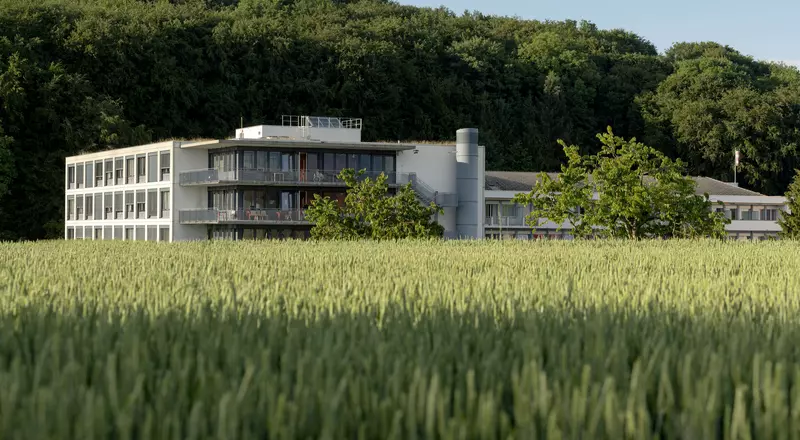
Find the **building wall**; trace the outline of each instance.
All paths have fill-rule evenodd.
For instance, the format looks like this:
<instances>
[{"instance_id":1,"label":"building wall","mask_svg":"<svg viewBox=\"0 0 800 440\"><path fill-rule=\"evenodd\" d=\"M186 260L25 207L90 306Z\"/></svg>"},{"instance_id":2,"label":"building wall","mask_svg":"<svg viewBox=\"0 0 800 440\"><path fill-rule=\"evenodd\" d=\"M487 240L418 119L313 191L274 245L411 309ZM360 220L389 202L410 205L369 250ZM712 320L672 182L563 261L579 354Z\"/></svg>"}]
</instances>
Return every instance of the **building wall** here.
<instances>
[{"instance_id":1,"label":"building wall","mask_svg":"<svg viewBox=\"0 0 800 440\"><path fill-rule=\"evenodd\" d=\"M415 150L401 151L397 153L396 169L399 174L415 173L418 179L436 191L443 193L456 194L456 168L455 145L427 145L423 144L416 146ZM456 207L446 207L443 214L439 215L437 220L445 229L445 234L454 235L456 231Z\"/></svg>"},{"instance_id":2,"label":"building wall","mask_svg":"<svg viewBox=\"0 0 800 440\"><path fill-rule=\"evenodd\" d=\"M173 157L173 167L176 177L173 181L173 192L174 196L172 200L174 216L173 215L172 241L205 240L208 236L206 225L181 225L179 220L180 210L189 209L208 209L208 187L202 186L180 186L179 177L181 172L205 169L209 167L208 150L202 149L188 149L180 148L182 142L176 142Z\"/></svg>"},{"instance_id":3,"label":"building wall","mask_svg":"<svg viewBox=\"0 0 800 440\"><path fill-rule=\"evenodd\" d=\"M763 196L730 196L718 195L709 197L713 204L711 209L723 209L727 217L732 220L725 228L729 238L743 240L756 240L776 237L781 230L777 220L786 209L785 197ZM543 221L534 233L525 222L525 218L531 210L527 207L514 205L509 201L517 193L513 191L486 191L485 205L498 205L497 212L502 214L502 206L507 206L506 210L515 211L511 215L486 215L483 223L487 237L494 237L501 236L507 238L532 238L540 236L544 238L572 238L569 232L571 228L569 222L559 225L549 221ZM744 211L758 220L742 220ZM763 215L767 210L776 210L768 216ZM730 210L735 210L735 216L731 216ZM561 226L562 232L555 232ZM776 214L775 218L769 218Z\"/></svg>"},{"instance_id":4,"label":"building wall","mask_svg":"<svg viewBox=\"0 0 800 440\"><path fill-rule=\"evenodd\" d=\"M126 239L126 231L130 230L133 239L142 238L141 231L145 240L160 241L169 241L172 227L172 217L176 214L171 205L174 198L173 182L177 177L172 166L174 155L174 145L172 141L163 142L134 147L110 150L65 158L65 239L72 233L74 238L94 239ZM69 218L68 201L82 199L82 205L86 205L87 195L92 197L92 212L84 211L79 219L77 206L73 207L74 218ZM83 164L83 184L80 188L77 181L74 188L69 187L69 169ZM136 170L137 156L145 156L145 182L138 183ZM156 154L156 181L149 183L149 155ZM145 208L144 212L145 218L137 218L137 194L143 194ZM106 184L106 160L111 160L112 167L111 185ZM96 174L98 161L103 163L101 184L97 187ZM162 209L162 191L169 191L170 206ZM133 158L133 183L127 183L129 166L128 158ZM134 208L132 219L126 210L129 194L132 200ZM121 184L117 179L117 161L122 158L122 173ZM169 164L162 164L162 152L169 152L170 159ZM92 163L93 168L90 176L87 172L86 163ZM151 191L155 191L155 207L152 206ZM161 173L165 165L169 166L168 174ZM111 208L110 218L106 218L106 208ZM87 179L93 179L89 188ZM88 231L92 232L90 236L85 236ZM150 216L152 208L155 216Z\"/></svg>"},{"instance_id":5,"label":"building wall","mask_svg":"<svg viewBox=\"0 0 800 440\"><path fill-rule=\"evenodd\" d=\"M313 127L307 128L304 132L304 127L296 126L260 125L256 126L242 128L236 130L235 137L241 139L260 139L268 137L284 137L296 139L303 139L307 135L309 140L317 140L329 142L354 143L361 142L361 130L350 128L335 128Z\"/></svg>"}]
</instances>

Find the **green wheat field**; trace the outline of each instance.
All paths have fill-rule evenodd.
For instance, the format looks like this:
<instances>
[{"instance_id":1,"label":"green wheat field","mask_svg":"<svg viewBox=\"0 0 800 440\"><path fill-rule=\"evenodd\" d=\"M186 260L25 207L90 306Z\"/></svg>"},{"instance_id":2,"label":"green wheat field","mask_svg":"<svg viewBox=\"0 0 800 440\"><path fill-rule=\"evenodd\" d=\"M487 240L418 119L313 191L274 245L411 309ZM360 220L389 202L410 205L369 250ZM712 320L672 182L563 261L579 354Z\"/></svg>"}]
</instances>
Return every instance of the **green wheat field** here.
<instances>
[{"instance_id":1,"label":"green wheat field","mask_svg":"<svg viewBox=\"0 0 800 440\"><path fill-rule=\"evenodd\" d=\"M798 439L800 430L800 245L786 242L730 243L705 241L643 242L436 242L363 243L265 242L160 244L155 242L52 242L0 245L0 439L415 439Z\"/></svg>"}]
</instances>

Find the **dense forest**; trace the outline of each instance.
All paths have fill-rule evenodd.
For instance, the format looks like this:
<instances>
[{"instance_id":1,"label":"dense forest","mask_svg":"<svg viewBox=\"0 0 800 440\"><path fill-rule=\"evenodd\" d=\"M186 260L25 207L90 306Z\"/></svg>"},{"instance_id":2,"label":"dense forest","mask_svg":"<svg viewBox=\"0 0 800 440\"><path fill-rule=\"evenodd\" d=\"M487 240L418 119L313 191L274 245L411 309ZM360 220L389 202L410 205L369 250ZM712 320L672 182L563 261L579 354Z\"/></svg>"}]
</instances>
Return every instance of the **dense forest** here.
<instances>
[{"instance_id":1,"label":"dense forest","mask_svg":"<svg viewBox=\"0 0 800 440\"><path fill-rule=\"evenodd\" d=\"M556 170L563 157L558 138L581 146L587 153L600 147L595 135L611 125L618 135L635 137L688 164L690 172L730 180L734 148L742 151L741 178L745 186L770 194L782 193L792 178L800 135L800 73L796 68L757 61L725 46L709 42L676 44L661 55L644 37L621 30L602 30L587 22L541 22L405 6L385 0L195 0L176 1L112 0L0 0L0 239L35 239L62 235L64 156L168 138L228 137L242 116L246 124L277 122L282 114L315 114L364 117L366 140L422 139L451 140L457 127L478 127L487 150L488 170Z\"/></svg>"}]
</instances>

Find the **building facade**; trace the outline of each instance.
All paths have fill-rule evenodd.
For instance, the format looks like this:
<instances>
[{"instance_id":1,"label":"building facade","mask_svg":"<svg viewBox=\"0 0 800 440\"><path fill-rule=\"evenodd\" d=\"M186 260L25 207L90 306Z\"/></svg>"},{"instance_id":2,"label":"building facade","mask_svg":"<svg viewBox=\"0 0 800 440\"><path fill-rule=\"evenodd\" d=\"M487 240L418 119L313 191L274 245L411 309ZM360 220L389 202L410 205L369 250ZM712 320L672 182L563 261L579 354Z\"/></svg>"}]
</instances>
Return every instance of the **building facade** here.
<instances>
[{"instance_id":1,"label":"building facade","mask_svg":"<svg viewBox=\"0 0 800 440\"><path fill-rule=\"evenodd\" d=\"M458 129L455 144L361 142L362 119L351 118L284 116L280 125L262 125L238 129L230 140L170 141L68 157L65 166L65 239L176 241L215 239L239 240L307 238L312 225L305 217L305 210L316 195L327 196L342 202L347 188L336 176L347 167L366 171L366 176L386 175L392 191L409 182L423 203L434 201L444 209L436 220L444 227L447 238L570 238L568 227L558 233L556 225L548 224L534 232L523 223L528 209L509 203L516 193L530 191L537 174L485 171L485 149L479 144L477 129ZM707 192L734 221L728 226L731 237L755 239L777 234L779 228L776 222L786 203L781 197L769 197L710 179L698 178L698 192Z\"/></svg>"}]
</instances>

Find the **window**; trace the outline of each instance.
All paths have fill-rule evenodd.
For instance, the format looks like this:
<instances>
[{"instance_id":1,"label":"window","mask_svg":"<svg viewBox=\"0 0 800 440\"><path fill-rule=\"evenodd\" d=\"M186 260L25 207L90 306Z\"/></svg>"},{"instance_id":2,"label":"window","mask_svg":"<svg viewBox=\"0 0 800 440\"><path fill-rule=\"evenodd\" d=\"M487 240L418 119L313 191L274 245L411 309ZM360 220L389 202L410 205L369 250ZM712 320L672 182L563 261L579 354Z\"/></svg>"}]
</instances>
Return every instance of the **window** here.
<instances>
[{"instance_id":1,"label":"window","mask_svg":"<svg viewBox=\"0 0 800 440\"><path fill-rule=\"evenodd\" d=\"M76 165L76 180L77 188L84 188L84 166L82 163Z\"/></svg>"},{"instance_id":2,"label":"window","mask_svg":"<svg viewBox=\"0 0 800 440\"><path fill-rule=\"evenodd\" d=\"M153 225L149 225L148 227L147 225L146 236L146 240L149 241L153 241L153 242L157 241L158 233L158 231L157 226Z\"/></svg>"},{"instance_id":3,"label":"window","mask_svg":"<svg viewBox=\"0 0 800 440\"><path fill-rule=\"evenodd\" d=\"M137 183L146 183L146 160L145 156L139 156L136 158L137 166Z\"/></svg>"},{"instance_id":4,"label":"window","mask_svg":"<svg viewBox=\"0 0 800 440\"><path fill-rule=\"evenodd\" d=\"M94 234L93 239L96 240L102 240L103 234L102 236L103 230L101 227L95 227L94 230Z\"/></svg>"},{"instance_id":5,"label":"window","mask_svg":"<svg viewBox=\"0 0 800 440\"><path fill-rule=\"evenodd\" d=\"M125 234L124 239L127 240L133 240L134 238L134 231L133 227L126 227L125 230Z\"/></svg>"},{"instance_id":6,"label":"window","mask_svg":"<svg viewBox=\"0 0 800 440\"><path fill-rule=\"evenodd\" d=\"M92 188L94 185L94 166L93 162L87 162L85 165L85 183L87 188Z\"/></svg>"},{"instance_id":7,"label":"window","mask_svg":"<svg viewBox=\"0 0 800 440\"><path fill-rule=\"evenodd\" d=\"M267 170L268 168L268 152L264 151L258 151L257 154L257 163L256 165L259 170Z\"/></svg>"},{"instance_id":8,"label":"window","mask_svg":"<svg viewBox=\"0 0 800 440\"><path fill-rule=\"evenodd\" d=\"M332 153L324 153L323 156L323 169L326 170L336 170L335 157L336 156Z\"/></svg>"},{"instance_id":9,"label":"window","mask_svg":"<svg viewBox=\"0 0 800 440\"><path fill-rule=\"evenodd\" d=\"M395 170L395 157L393 156L387 156L385 157L384 158L384 171L393 173Z\"/></svg>"},{"instance_id":10,"label":"window","mask_svg":"<svg viewBox=\"0 0 800 440\"><path fill-rule=\"evenodd\" d=\"M103 205L102 194L97 192L94 196L94 202L93 200L94 208L94 212L93 219L98 220L103 219L103 211L102 209Z\"/></svg>"},{"instance_id":11,"label":"window","mask_svg":"<svg viewBox=\"0 0 800 440\"><path fill-rule=\"evenodd\" d=\"M335 161L334 168L330 168L330 170L336 171L337 173L342 170L346 168L347 168L347 155L345 154L336 154L335 157Z\"/></svg>"},{"instance_id":12,"label":"window","mask_svg":"<svg viewBox=\"0 0 800 440\"><path fill-rule=\"evenodd\" d=\"M84 229L81 225L81 227L76 227L75 232L75 238L78 239L83 239L84 235Z\"/></svg>"},{"instance_id":13,"label":"window","mask_svg":"<svg viewBox=\"0 0 800 440\"><path fill-rule=\"evenodd\" d=\"M68 189L74 189L75 187L75 167L74 165L70 165L67 169L68 183Z\"/></svg>"},{"instance_id":14,"label":"window","mask_svg":"<svg viewBox=\"0 0 800 440\"><path fill-rule=\"evenodd\" d=\"M88 193L85 197L85 207L86 205L85 214L87 220L92 220L93 218L94 211L93 200L93 195Z\"/></svg>"},{"instance_id":15,"label":"window","mask_svg":"<svg viewBox=\"0 0 800 440\"><path fill-rule=\"evenodd\" d=\"M170 181L170 152L166 151L160 153L160 181Z\"/></svg>"},{"instance_id":16,"label":"window","mask_svg":"<svg viewBox=\"0 0 800 440\"><path fill-rule=\"evenodd\" d=\"M103 229L103 239L106 240L111 240L114 238L112 232L112 227L110 226L104 226Z\"/></svg>"},{"instance_id":17,"label":"window","mask_svg":"<svg viewBox=\"0 0 800 440\"><path fill-rule=\"evenodd\" d=\"M74 196L69 196L67 200L67 220L75 220L75 201Z\"/></svg>"},{"instance_id":18,"label":"window","mask_svg":"<svg viewBox=\"0 0 800 440\"><path fill-rule=\"evenodd\" d=\"M84 208L84 198L82 195L78 195L75 200L75 204L76 218L78 220L83 220Z\"/></svg>"},{"instance_id":19,"label":"window","mask_svg":"<svg viewBox=\"0 0 800 440\"><path fill-rule=\"evenodd\" d=\"M504 204L502 205L501 206L501 212L503 217L514 217L518 216L519 208L517 205L513 204Z\"/></svg>"},{"instance_id":20,"label":"window","mask_svg":"<svg viewBox=\"0 0 800 440\"><path fill-rule=\"evenodd\" d=\"M123 219L124 215L123 214L123 192L116 192L114 195L114 214L115 212L114 219Z\"/></svg>"},{"instance_id":21,"label":"window","mask_svg":"<svg viewBox=\"0 0 800 440\"><path fill-rule=\"evenodd\" d=\"M154 189L150 189L152 190L148 190L147 197L147 218L158 218L158 191Z\"/></svg>"},{"instance_id":22,"label":"window","mask_svg":"<svg viewBox=\"0 0 800 440\"><path fill-rule=\"evenodd\" d=\"M124 159L122 158L114 158L115 174L115 185L123 185L123 177L124 169L123 171Z\"/></svg>"},{"instance_id":23,"label":"window","mask_svg":"<svg viewBox=\"0 0 800 440\"><path fill-rule=\"evenodd\" d=\"M372 170L371 165L371 156L368 154L361 154L360 153L359 158L358 170L364 169L365 170L370 171Z\"/></svg>"},{"instance_id":24,"label":"window","mask_svg":"<svg viewBox=\"0 0 800 440\"><path fill-rule=\"evenodd\" d=\"M75 231L74 227L68 227L67 230L66 239L71 240L75 238Z\"/></svg>"},{"instance_id":25,"label":"window","mask_svg":"<svg viewBox=\"0 0 800 440\"><path fill-rule=\"evenodd\" d=\"M347 168L351 168L355 170L355 171L359 171L358 166L358 155L356 154L348 154L348 163Z\"/></svg>"},{"instance_id":26,"label":"window","mask_svg":"<svg viewBox=\"0 0 800 440\"><path fill-rule=\"evenodd\" d=\"M145 226L141 225L142 226L136 226L135 231L136 238L134 238L138 241L145 241L146 239L145 230Z\"/></svg>"},{"instance_id":27,"label":"window","mask_svg":"<svg viewBox=\"0 0 800 440\"><path fill-rule=\"evenodd\" d=\"M737 208L731 208L727 210L727 215L726 217L731 220L738 220L737 212Z\"/></svg>"},{"instance_id":28,"label":"window","mask_svg":"<svg viewBox=\"0 0 800 440\"><path fill-rule=\"evenodd\" d=\"M154 182L158 181L158 155L155 153L149 153L147 157L148 165L148 176L147 182Z\"/></svg>"},{"instance_id":29,"label":"window","mask_svg":"<svg viewBox=\"0 0 800 440\"><path fill-rule=\"evenodd\" d=\"M131 184L135 183L135 171L136 173L135 164L135 159L129 156L126 160L126 184Z\"/></svg>"},{"instance_id":30,"label":"window","mask_svg":"<svg viewBox=\"0 0 800 440\"><path fill-rule=\"evenodd\" d=\"M169 232L169 227L160 227L159 230L159 241L162 242L168 242L170 241Z\"/></svg>"},{"instance_id":31,"label":"window","mask_svg":"<svg viewBox=\"0 0 800 440\"><path fill-rule=\"evenodd\" d=\"M750 208L746 210L741 210L740 213L740 219L743 220L753 220L753 212Z\"/></svg>"},{"instance_id":32,"label":"window","mask_svg":"<svg viewBox=\"0 0 800 440\"><path fill-rule=\"evenodd\" d=\"M135 219L134 202L134 192L130 191L125 193L125 219Z\"/></svg>"},{"instance_id":33,"label":"window","mask_svg":"<svg viewBox=\"0 0 800 440\"><path fill-rule=\"evenodd\" d=\"M112 193L104 193L104 219L112 219L113 213L113 197Z\"/></svg>"},{"instance_id":34,"label":"window","mask_svg":"<svg viewBox=\"0 0 800 440\"><path fill-rule=\"evenodd\" d=\"M122 240L123 238L123 227L121 226L114 226L114 234L113 239L116 240Z\"/></svg>"},{"instance_id":35,"label":"window","mask_svg":"<svg viewBox=\"0 0 800 440\"><path fill-rule=\"evenodd\" d=\"M169 190L162 190L160 193L161 218L170 218L170 194ZM246 204L245 202L245 206L251 206Z\"/></svg>"},{"instance_id":36,"label":"window","mask_svg":"<svg viewBox=\"0 0 800 440\"><path fill-rule=\"evenodd\" d=\"M103 185L103 162L95 162L95 187L102 187Z\"/></svg>"},{"instance_id":37,"label":"window","mask_svg":"<svg viewBox=\"0 0 800 440\"><path fill-rule=\"evenodd\" d=\"M272 170L280 170L281 168L281 156L279 152L270 152L269 155L269 168Z\"/></svg>"},{"instance_id":38,"label":"window","mask_svg":"<svg viewBox=\"0 0 800 440\"><path fill-rule=\"evenodd\" d=\"M105 161L104 165L105 173L105 186L109 186L113 185L113 160L110 159Z\"/></svg>"},{"instance_id":39,"label":"window","mask_svg":"<svg viewBox=\"0 0 800 440\"><path fill-rule=\"evenodd\" d=\"M146 218L145 213L145 191L136 191L136 206L137 218L142 219Z\"/></svg>"},{"instance_id":40,"label":"window","mask_svg":"<svg viewBox=\"0 0 800 440\"><path fill-rule=\"evenodd\" d=\"M763 212L763 220L768 221L777 221L778 219L778 210L776 209L765 209Z\"/></svg>"},{"instance_id":41,"label":"window","mask_svg":"<svg viewBox=\"0 0 800 440\"><path fill-rule=\"evenodd\" d=\"M255 167L255 153L252 151L247 151L243 152L243 169L248 170L254 169Z\"/></svg>"}]
</instances>

